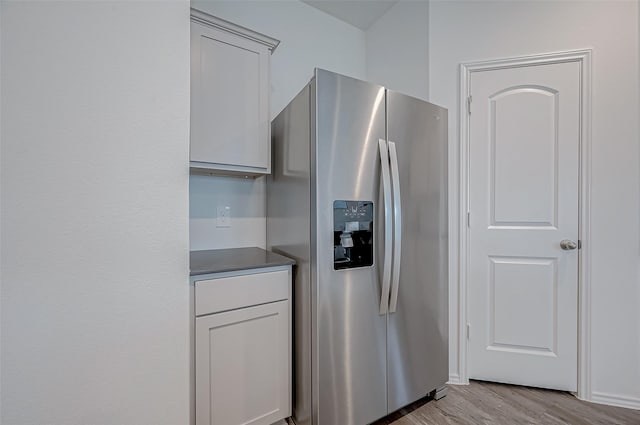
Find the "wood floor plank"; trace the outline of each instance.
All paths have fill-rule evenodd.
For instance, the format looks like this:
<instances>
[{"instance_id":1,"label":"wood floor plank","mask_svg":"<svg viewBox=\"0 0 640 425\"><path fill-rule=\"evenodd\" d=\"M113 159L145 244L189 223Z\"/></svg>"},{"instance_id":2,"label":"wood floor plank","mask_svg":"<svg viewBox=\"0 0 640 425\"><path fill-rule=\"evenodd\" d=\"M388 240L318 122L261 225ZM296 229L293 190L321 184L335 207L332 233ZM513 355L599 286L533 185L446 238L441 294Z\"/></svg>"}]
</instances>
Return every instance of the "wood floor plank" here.
<instances>
[{"instance_id":1,"label":"wood floor plank","mask_svg":"<svg viewBox=\"0 0 640 425\"><path fill-rule=\"evenodd\" d=\"M640 425L640 411L585 402L577 399L572 394L565 392L477 381L471 381L470 385L450 385L448 395L441 400L417 403L378 422L372 425Z\"/></svg>"}]
</instances>

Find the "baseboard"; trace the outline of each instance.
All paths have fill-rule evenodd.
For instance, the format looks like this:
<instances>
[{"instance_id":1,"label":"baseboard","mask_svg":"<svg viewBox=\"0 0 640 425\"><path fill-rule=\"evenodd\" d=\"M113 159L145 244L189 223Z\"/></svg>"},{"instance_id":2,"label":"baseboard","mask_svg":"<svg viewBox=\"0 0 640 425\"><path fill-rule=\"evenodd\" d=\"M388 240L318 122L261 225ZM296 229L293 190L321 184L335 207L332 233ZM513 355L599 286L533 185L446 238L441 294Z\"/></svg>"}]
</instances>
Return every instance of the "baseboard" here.
<instances>
[{"instance_id":1,"label":"baseboard","mask_svg":"<svg viewBox=\"0 0 640 425\"><path fill-rule=\"evenodd\" d=\"M631 397L612 394L596 392L593 392L590 401L595 403L608 405L612 406L628 408L638 410L640 410L640 398Z\"/></svg>"}]
</instances>

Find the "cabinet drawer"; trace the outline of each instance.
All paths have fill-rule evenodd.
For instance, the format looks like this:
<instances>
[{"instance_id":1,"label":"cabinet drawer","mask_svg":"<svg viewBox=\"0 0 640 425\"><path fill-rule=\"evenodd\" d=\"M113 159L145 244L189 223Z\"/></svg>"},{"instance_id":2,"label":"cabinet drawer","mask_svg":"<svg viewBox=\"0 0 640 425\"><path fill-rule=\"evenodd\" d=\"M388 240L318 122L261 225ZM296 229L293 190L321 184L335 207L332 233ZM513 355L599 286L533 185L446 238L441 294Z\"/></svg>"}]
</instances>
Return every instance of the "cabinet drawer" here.
<instances>
[{"instance_id":1,"label":"cabinet drawer","mask_svg":"<svg viewBox=\"0 0 640 425\"><path fill-rule=\"evenodd\" d=\"M289 294L289 271L283 269L282 271L259 273L197 281L195 285L195 314L198 316L260 304L288 299Z\"/></svg>"}]
</instances>

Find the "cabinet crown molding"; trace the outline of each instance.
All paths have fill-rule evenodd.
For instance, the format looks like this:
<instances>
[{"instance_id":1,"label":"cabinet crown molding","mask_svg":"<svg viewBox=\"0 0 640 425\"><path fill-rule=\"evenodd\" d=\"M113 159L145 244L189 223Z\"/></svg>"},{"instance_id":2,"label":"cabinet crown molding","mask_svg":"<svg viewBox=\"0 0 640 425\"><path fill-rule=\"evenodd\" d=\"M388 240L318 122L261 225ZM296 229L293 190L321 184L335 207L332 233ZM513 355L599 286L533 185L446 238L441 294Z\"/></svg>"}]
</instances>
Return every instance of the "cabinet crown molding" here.
<instances>
[{"instance_id":1,"label":"cabinet crown molding","mask_svg":"<svg viewBox=\"0 0 640 425\"><path fill-rule=\"evenodd\" d=\"M267 47L271 53L276 49L280 42L279 40L225 20L212 15L194 8L191 8L191 21L199 23L214 28L223 30L236 35L261 44Z\"/></svg>"}]
</instances>

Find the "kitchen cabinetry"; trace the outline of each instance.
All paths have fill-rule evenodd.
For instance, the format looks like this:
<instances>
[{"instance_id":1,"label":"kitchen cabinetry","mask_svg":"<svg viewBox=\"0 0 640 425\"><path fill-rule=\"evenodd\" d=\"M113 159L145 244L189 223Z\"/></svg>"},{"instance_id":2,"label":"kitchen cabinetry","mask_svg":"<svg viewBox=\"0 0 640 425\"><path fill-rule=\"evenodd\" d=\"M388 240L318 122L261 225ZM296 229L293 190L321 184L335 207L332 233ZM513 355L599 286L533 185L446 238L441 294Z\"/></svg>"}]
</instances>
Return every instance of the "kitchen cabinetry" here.
<instances>
[{"instance_id":1,"label":"kitchen cabinetry","mask_svg":"<svg viewBox=\"0 0 640 425\"><path fill-rule=\"evenodd\" d=\"M195 320L195 425L269 425L291 416L291 265L192 276L195 292L194 302Z\"/></svg>"},{"instance_id":2,"label":"kitchen cabinetry","mask_svg":"<svg viewBox=\"0 0 640 425\"><path fill-rule=\"evenodd\" d=\"M225 175L257 176L270 173L270 124L269 120L270 64L270 55L279 42L272 38L196 10L192 10L191 19L191 121L190 162L192 170Z\"/></svg>"}]
</instances>

